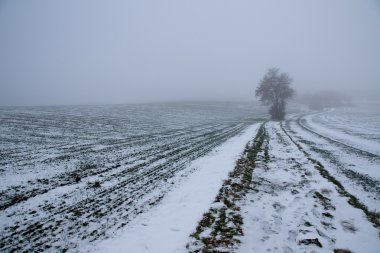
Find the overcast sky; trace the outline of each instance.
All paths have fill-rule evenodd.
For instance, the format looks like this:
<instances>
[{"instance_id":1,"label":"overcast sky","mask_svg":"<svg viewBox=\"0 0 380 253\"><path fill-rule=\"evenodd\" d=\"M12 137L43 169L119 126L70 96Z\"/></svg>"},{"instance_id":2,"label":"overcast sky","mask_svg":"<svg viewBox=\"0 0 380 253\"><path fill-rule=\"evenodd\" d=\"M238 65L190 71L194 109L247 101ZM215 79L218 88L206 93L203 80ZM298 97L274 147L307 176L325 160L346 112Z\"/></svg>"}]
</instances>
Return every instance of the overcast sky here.
<instances>
[{"instance_id":1,"label":"overcast sky","mask_svg":"<svg viewBox=\"0 0 380 253\"><path fill-rule=\"evenodd\" d=\"M187 0L116 1L72 0L59 1L47 0L8 1L0 0L0 105L82 104L127 103L173 100L194 100L215 99L220 100L253 99L255 88L266 70L271 66L279 67L281 71L289 73L294 79L293 86L301 93L308 90L341 89L356 92L360 90L375 96L380 96L380 1L372 0L259 1Z\"/></svg>"}]
</instances>

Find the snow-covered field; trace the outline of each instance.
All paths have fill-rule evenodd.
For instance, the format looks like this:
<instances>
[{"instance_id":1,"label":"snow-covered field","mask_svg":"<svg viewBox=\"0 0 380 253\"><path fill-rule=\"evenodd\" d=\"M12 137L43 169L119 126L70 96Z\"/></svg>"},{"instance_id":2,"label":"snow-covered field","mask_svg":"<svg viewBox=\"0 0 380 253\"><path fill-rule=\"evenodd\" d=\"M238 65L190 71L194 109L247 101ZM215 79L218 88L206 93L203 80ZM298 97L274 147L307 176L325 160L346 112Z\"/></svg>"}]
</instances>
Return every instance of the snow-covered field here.
<instances>
[{"instance_id":1,"label":"snow-covered field","mask_svg":"<svg viewBox=\"0 0 380 253\"><path fill-rule=\"evenodd\" d=\"M242 204L242 210L244 221L243 229L245 233L236 252L334 252L339 249L345 249L349 252L378 252L380 245L379 231L369 219L363 211L350 203L351 194L356 193L345 188L328 176L329 171L334 169L322 158L315 159L314 153L307 151L298 145L297 139L293 135L288 133L289 129L284 128L281 124L271 122L266 125L268 133L268 146L270 157L268 162L264 162L255 168L253 176L253 189ZM377 197L371 204L378 207L380 202ZM353 195L363 201L362 195ZM338 176L336 180L342 180Z\"/></svg>"},{"instance_id":2,"label":"snow-covered field","mask_svg":"<svg viewBox=\"0 0 380 253\"><path fill-rule=\"evenodd\" d=\"M350 146L355 147L363 151L374 154L378 156L380 155L380 127L379 129L380 121L379 115L380 103L373 103L365 103L358 106L352 107L331 109L325 112L312 114L302 118L303 125L324 136L343 143Z\"/></svg>"},{"instance_id":3,"label":"snow-covered field","mask_svg":"<svg viewBox=\"0 0 380 253\"><path fill-rule=\"evenodd\" d=\"M189 169L195 171L178 186L177 186L163 199L162 203L147 213L142 215L129 224L129 226L119 233L115 238L102 242L94 248L90 248L88 252L127 252L144 252L166 253L171 252L184 252L188 238L198 220L207 209L217 194L225 178L227 178L230 171L234 166L235 161L243 150L246 144L257 131L259 124L255 124L245 130L243 134L232 138L217 148L209 155L199 159L190 164Z\"/></svg>"},{"instance_id":4,"label":"snow-covered field","mask_svg":"<svg viewBox=\"0 0 380 253\"><path fill-rule=\"evenodd\" d=\"M380 115L378 103L367 104L358 107L341 108L320 112L292 113L284 122L265 122L262 111L244 104L125 106L33 108L0 108L0 139L1 186L0 201L0 252L42 251L53 252L236 252L361 252L378 253L380 248L380 152Z\"/></svg>"},{"instance_id":5,"label":"snow-covered field","mask_svg":"<svg viewBox=\"0 0 380 253\"><path fill-rule=\"evenodd\" d=\"M75 251L81 246L107 237L115 231L125 226L137 216L155 206L169 190L179 184L179 179L186 177L191 171L187 169L190 162L205 155L230 138L237 135L264 115L250 104L214 103L201 103L197 104L167 104L96 106L23 107L0 107L0 252L24 251L37 252L45 250L56 251Z\"/></svg>"}]
</instances>

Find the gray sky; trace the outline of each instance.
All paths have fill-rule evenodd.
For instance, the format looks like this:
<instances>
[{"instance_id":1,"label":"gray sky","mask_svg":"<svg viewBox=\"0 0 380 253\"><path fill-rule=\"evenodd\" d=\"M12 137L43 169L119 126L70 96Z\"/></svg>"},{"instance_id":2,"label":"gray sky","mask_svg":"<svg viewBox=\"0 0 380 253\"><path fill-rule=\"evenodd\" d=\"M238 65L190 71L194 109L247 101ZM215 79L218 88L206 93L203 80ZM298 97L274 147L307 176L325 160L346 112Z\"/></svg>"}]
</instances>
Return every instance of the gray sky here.
<instances>
[{"instance_id":1,"label":"gray sky","mask_svg":"<svg viewBox=\"0 0 380 253\"><path fill-rule=\"evenodd\" d=\"M355 92L359 90L380 96L380 1L373 0L257 1L189 0L115 1L74 0L56 1L9 1L1 0L0 5L0 105L82 104L95 103L122 103L193 99L243 100L253 99L255 87L267 69L274 66L291 75L295 80L293 85L301 93L306 90L341 89Z\"/></svg>"}]
</instances>

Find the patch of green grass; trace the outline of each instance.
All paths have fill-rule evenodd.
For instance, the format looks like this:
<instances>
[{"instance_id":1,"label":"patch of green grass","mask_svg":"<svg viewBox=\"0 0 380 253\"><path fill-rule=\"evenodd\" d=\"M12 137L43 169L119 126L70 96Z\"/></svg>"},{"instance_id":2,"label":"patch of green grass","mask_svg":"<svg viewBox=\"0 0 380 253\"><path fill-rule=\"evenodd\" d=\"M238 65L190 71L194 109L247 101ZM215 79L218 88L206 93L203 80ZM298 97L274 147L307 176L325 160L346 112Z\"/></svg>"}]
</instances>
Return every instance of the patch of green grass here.
<instances>
[{"instance_id":1,"label":"patch of green grass","mask_svg":"<svg viewBox=\"0 0 380 253\"><path fill-rule=\"evenodd\" d=\"M328 199L330 198L324 196L324 195L317 191L317 192L314 193L314 197L318 199L323 206L325 210L335 210L335 208L331 203L331 199Z\"/></svg>"},{"instance_id":2,"label":"patch of green grass","mask_svg":"<svg viewBox=\"0 0 380 253\"><path fill-rule=\"evenodd\" d=\"M331 213L327 212L323 212L325 213L322 213L322 215L328 218L333 218L334 217Z\"/></svg>"}]
</instances>

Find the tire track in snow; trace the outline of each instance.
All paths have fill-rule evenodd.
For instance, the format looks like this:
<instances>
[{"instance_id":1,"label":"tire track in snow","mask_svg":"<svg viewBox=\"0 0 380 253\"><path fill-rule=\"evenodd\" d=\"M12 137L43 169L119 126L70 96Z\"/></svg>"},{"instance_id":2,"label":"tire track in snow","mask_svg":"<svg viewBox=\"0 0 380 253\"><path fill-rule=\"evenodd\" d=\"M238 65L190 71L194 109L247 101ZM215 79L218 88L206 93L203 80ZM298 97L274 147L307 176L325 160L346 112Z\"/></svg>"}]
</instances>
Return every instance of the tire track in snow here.
<instances>
[{"instance_id":1,"label":"tire track in snow","mask_svg":"<svg viewBox=\"0 0 380 253\"><path fill-rule=\"evenodd\" d=\"M342 146L348 149L352 152L356 154L359 154L369 159L380 162L380 155L361 149L340 141L333 139L322 134L317 132L304 124L301 122L306 121L302 118L305 116L299 116L296 121L299 126L305 130L318 136L319 137L329 141L331 143L337 145Z\"/></svg>"},{"instance_id":2,"label":"tire track in snow","mask_svg":"<svg viewBox=\"0 0 380 253\"><path fill-rule=\"evenodd\" d=\"M324 138L304 128L298 124L297 120L287 120L283 126L296 142L302 143L308 151L310 153L316 154L329 163L328 170L338 177L342 176L346 178L342 183L352 189L355 193L357 195L363 196L372 208L376 208L376 204L380 198L380 182L376 174L377 169L376 164L380 164L380 162L375 162L368 160L368 158L360 156L356 152L352 153L352 149L349 149L345 146L341 146L334 142Z\"/></svg>"},{"instance_id":3,"label":"tire track in snow","mask_svg":"<svg viewBox=\"0 0 380 253\"><path fill-rule=\"evenodd\" d=\"M244 221L243 230L244 234L241 238L242 243L237 252L286 252L286 253L315 251L320 252L331 252L335 250L348 248L356 252L364 247L370 252L376 252L380 244L378 237L378 231L363 216L363 209L358 209L351 206L354 197L343 192L331 178L326 178L327 174L322 173L319 162L310 158L284 130L280 124L269 122L268 127L270 162L265 162L262 156L258 156L257 165L254 171L252 190L248 195L242 208ZM359 238L368 238L365 241Z\"/></svg>"},{"instance_id":4,"label":"tire track in snow","mask_svg":"<svg viewBox=\"0 0 380 253\"><path fill-rule=\"evenodd\" d=\"M314 164L316 169L317 169L323 178L327 179L331 183L335 185L341 195L348 197L348 203L353 207L359 209L363 211L367 218L375 227L380 228L380 213L375 210L371 212L366 205L362 201L352 194L348 192L342 184L325 169L321 162L311 157L311 155L303 149L301 145L296 142L284 128L281 122L281 128L283 131L297 147L300 151L304 153L307 158Z\"/></svg>"}]
</instances>

